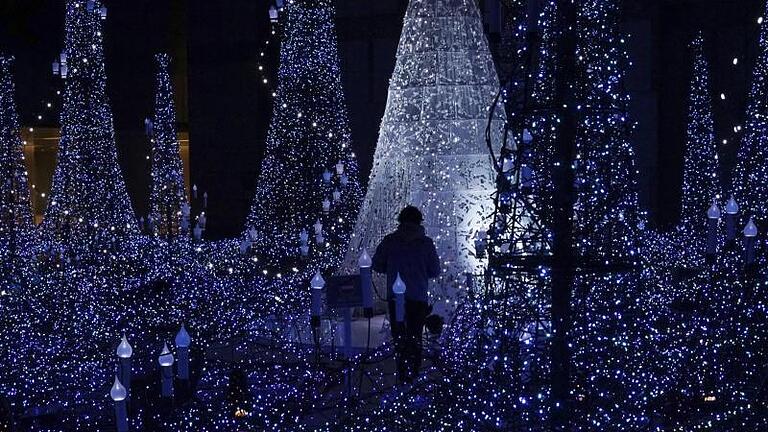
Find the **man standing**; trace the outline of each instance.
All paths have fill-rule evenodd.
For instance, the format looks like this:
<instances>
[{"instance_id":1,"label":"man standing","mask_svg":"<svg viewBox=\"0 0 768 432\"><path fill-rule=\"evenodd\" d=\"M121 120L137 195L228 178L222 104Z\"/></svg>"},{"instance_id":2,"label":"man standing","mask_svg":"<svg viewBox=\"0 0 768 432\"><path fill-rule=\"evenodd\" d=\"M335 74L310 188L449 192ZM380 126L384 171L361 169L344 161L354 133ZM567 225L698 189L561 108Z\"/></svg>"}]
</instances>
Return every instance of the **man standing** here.
<instances>
[{"instance_id":1,"label":"man standing","mask_svg":"<svg viewBox=\"0 0 768 432\"><path fill-rule=\"evenodd\" d=\"M410 383L418 376L422 361L422 335L428 310L428 279L439 277L440 269L439 259L433 240L425 235L422 213L415 206L406 206L398 216L399 227L396 231L386 236L378 246L372 260L372 267L375 272L387 274L387 296L398 371L398 378L401 382ZM405 284L405 320L402 326L397 323L395 317L395 303L392 288L398 273Z\"/></svg>"}]
</instances>

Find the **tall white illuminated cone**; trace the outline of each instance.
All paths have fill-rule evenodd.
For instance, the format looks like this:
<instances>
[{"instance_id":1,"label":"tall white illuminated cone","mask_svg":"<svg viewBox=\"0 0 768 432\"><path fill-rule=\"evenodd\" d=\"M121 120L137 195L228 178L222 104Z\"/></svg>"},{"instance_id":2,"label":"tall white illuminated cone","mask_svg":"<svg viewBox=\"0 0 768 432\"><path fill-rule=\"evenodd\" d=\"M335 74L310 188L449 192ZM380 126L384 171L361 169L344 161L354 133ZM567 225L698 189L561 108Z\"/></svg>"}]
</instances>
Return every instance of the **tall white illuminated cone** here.
<instances>
[{"instance_id":1,"label":"tall white illuminated cone","mask_svg":"<svg viewBox=\"0 0 768 432\"><path fill-rule=\"evenodd\" d=\"M475 270L479 264L471 254L474 233L489 226L487 219L493 212L492 197L495 175L484 138L490 106L499 87L499 81L483 30L481 18L473 0L411 0L405 16L395 67L390 83L387 104L381 127L368 189L343 268L352 272L357 268L357 258L364 247L373 251L384 236L397 227L396 216L405 205L411 204L419 207L424 214L426 231L435 241L445 274L439 283L445 296L453 297L452 286L462 272ZM503 112L499 112L494 122L493 133L499 133L503 125Z\"/></svg>"}]
</instances>

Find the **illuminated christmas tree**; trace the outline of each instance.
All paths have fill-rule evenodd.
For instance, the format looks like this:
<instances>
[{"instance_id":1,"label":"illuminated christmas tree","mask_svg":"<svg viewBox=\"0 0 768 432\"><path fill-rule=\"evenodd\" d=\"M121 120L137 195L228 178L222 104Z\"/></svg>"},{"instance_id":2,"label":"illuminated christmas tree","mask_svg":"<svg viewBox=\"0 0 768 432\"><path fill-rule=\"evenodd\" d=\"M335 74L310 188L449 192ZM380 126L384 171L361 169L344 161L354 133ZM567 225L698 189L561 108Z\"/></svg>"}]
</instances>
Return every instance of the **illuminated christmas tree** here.
<instances>
[{"instance_id":1,"label":"illuminated christmas tree","mask_svg":"<svg viewBox=\"0 0 768 432\"><path fill-rule=\"evenodd\" d=\"M564 326L570 359L569 410L559 417L561 422L575 425L574 430L592 430L606 426L619 430L633 430L642 424L647 402L641 396L647 392L648 380L641 365L647 356L647 328L642 321L625 318L645 315L638 300L642 294L649 292L648 285L637 268L642 216L639 211L634 154L629 138L632 126L627 116L628 95L623 86L628 63L625 40L620 31L620 0L586 0L577 4L574 90L576 103L575 157L573 161L575 198L573 221L574 251L576 255L570 307L571 326Z\"/></svg>"},{"instance_id":2,"label":"illuminated christmas tree","mask_svg":"<svg viewBox=\"0 0 768 432\"><path fill-rule=\"evenodd\" d=\"M323 225L314 242L323 255L325 268L337 267L347 245L361 195L356 158L351 148L351 137L342 85L334 20L335 11L330 0L315 1L297 0L287 5L283 13L287 14L281 51L277 93L254 202L246 226L246 232L254 228L257 234L255 246L268 265L287 272L300 254L302 231L313 232L313 227L318 221Z\"/></svg>"},{"instance_id":3,"label":"illuminated christmas tree","mask_svg":"<svg viewBox=\"0 0 768 432\"><path fill-rule=\"evenodd\" d=\"M133 233L135 229L133 213L118 161L112 115L107 96L100 3L80 0L67 0L66 5L65 32L65 48L61 55L62 75L65 81L61 119L61 138L53 184L43 226L45 237L48 241L61 242L69 247L76 256L123 234Z\"/></svg>"},{"instance_id":4,"label":"illuminated christmas tree","mask_svg":"<svg viewBox=\"0 0 768 432\"><path fill-rule=\"evenodd\" d=\"M768 79L768 20L761 22L761 27L759 43L759 51L753 71L752 84L748 99L748 104L742 142L737 155L737 162L732 181L732 188L736 201L740 204L743 214L746 218L753 217L759 222L765 222L768 217ZM765 9L768 13L768 2Z\"/></svg>"},{"instance_id":5,"label":"illuminated christmas tree","mask_svg":"<svg viewBox=\"0 0 768 432\"><path fill-rule=\"evenodd\" d=\"M159 230L161 234L171 235L178 234L180 221L181 206L185 199L185 186L181 159L176 131L176 116L173 98L173 91L169 71L170 56L166 54L157 54L156 59L158 67L157 76L157 87L155 103L155 111L151 129L152 152L151 216L153 223Z\"/></svg>"},{"instance_id":6,"label":"illuminated christmas tree","mask_svg":"<svg viewBox=\"0 0 768 432\"><path fill-rule=\"evenodd\" d=\"M13 278L19 258L24 256L28 257L32 255L33 223L28 180L20 135L20 125L16 107L15 92L11 71L13 57L0 55L0 179L0 248L0 259L3 263L2 277L5 282Z\"/></svg>"},{"instance_id":7,"label":"illuminated christmas tree","mask_svg":"<svg viewBox=\"0 0 768 432\"><path fill-rule=\"evenodd\" d=\"M681 254L680 258L691 264L703 264L707 223L706 212L714 200L719 201L721 197L718 172L719 167L712 112L708 65L704 55L703 38L700 34L692 43L694 58L689 99L687 136L684 164L681 219L679 227L683 234L681 241L687 249L687 253Z\"/></svg>"},{"instance_id":8,"label":"illuminated christmas tree","mask_svg":"<svg viewBox=\"0 0 768 432\"><path fill-rule=\"evenodd\" d=\"M424 213L426 233L434 239L444 270L439 286L448 290L439 296L450 299L457 275L477 269L478 261L474 256L473 240L476 233L489 227L488 218L493 213L493 195L496 173L490 160L484 136L488 121L488 109L500 87L476 4L471 0L410 1L405 17L384 115L382 121L369 184L344 268L354 270L357 257L362 249L373 250L384 236L395 229L397 213L408 204L417 205ZM503 110L499 110L491 128L497 143L503 123Z\"/></svg>"},{"instance_id":9,"label":"illuminated christmas tree","mask_svg":"<svg viewBox=\"0 0 768 432\"><path fill-rule=\"evenodd\" d=\"M533 108L526 121L532 135L530 148L527 152L528 162L525 167L528 186L535 198L536 219L551 229L554 223L553 217L554 199L553 167L555 162L555 149L558 127L560 122L554 101L557 82L565 78L561 76L557 54L558 42L560 35L557 6L557 2L549 1L544 6L539 18L538 24L540 39L535 72L530 99Z\"/></svg>"},{"instance_id":10,"label":"illuminated christmas tree","mask_svg":"<svg viewBox=\"0 0 768 432\"><path fill-rule=\"evenodd\" d=\"M574 236L578 253L588 260L616 262L633 262L636 257L640 217L639 213L634 152L628 138L632 126L627 116L628 94L623 88L626 62L625 39L619 34L617 20L618 8L614 1L590 0L580 6L579 41L577 45L577 78L576 95L581 107L576 140L575 175L576 197L574 221Z\"/></svg>"}]
</instances>

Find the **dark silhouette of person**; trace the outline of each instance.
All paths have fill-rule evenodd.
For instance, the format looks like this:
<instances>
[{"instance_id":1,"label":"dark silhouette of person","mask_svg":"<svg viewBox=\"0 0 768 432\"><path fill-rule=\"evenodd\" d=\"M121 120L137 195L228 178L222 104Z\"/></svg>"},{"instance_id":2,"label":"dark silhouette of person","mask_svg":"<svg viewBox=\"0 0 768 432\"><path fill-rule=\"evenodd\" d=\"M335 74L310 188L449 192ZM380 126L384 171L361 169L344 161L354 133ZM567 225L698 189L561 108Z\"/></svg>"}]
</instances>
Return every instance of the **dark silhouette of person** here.
<instances>
[{"instance_id":1,"label":"dark silhouette of person","mask_svg":"<svg viewBox=\"0 0 768 432\"><path fill-rule=\"evenodd\" d=\"M440 263L433 240L426 235L422 225L423 217L419 209L413 206L407 206L399 214L398 219L399 225L396 231L386 236L378 246L372 260L373 271L387 274L387 296L398 374L399 382L410 383L418 376L422 361L422 336L429 309L428 300L428 279L439 277ZM394 295L392 289L398 274L406 285L405 298L405 320L401 326L396 322Z\"/></svg>"}]
</instances>

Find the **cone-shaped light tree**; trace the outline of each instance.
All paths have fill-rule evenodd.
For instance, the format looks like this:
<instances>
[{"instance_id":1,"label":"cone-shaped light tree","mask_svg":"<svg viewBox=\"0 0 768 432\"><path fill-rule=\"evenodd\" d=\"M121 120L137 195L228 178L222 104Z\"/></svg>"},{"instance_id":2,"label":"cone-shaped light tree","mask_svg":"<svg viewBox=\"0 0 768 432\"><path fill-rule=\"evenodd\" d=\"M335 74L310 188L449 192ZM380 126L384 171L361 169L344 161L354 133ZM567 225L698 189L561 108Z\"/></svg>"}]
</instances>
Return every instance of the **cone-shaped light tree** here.
<instances>
[{"instance_id":1,"label":"cone-shaped light tree","mask_svg":"<svg viewBox=\"0 0 768 432\"><path fill-rule=\"evenodd\" d=\"M286 271L293 265L292 258L299 256L301 232L316 233L314 225L320 221L320 235L314 243L324 256L323 268L338 267L349 240L362 193L359 182L356 158L351 148L351 136L341 78L335 24L335 11L332 0L296 0L285 6L285 27L280 56L277 91L255 198L245 228L257 232L255 247L266 260L266 264Z\"/></svg>"},{"instance_id":2,"label":"cone-shaped light tree","mask_svg":"<svg viewBox=\"0 0 768 432\"><path fill-rule=\"evenodd\" d=\"M577 47L577 82L576 91L581 113L576 139L575 174L576 198L574 218L574 236L578 253L589 260L634 261L637 253L640 216L639 212L634 152L628 138L632 127L627 115L628 94L623 88L626 63L625 41L619 32L617 20L618 8L615 1L591 0L580 6L579 39Z\"/></svg>"},{"instance_id":3,"label":"cone-shaped light tree","mask_svg":"<svg viewBox=\"0 0 768 432\"><path fill-rule=\"evenodd\" d=\"M6 56L0 56L0 180L0 239L0 259L6 268L16 263L18 257L30 255L33 237L33 222L27 172L25 164L20 134L20 125L16 106L14 85L11 70L14 57Z\"/></svg>"},{"instance_id":4,"label":"cone-shaped light tree","mask_svg":"<svg viewBox=\"0 0 768 432\"><path fill-rule=\"evenodd\" d=\"M761 24L758 55L754 66L751 89L749 94L743 138L737 154L737 162L732 181L732 188L734 196L742 209L741 213L747 218L754 217L757 222L764 223L768 218L768 20L764 20ZM764 10L768 13L768 2Z\"/></svg>"},{"instance_id":5,"label":"cone-shaped light tree","mask_svg":"<svg viewBox=\"0 0 768 432\"><path fill-rule=\"evenodd\" d=\"M559 72L559 60L557 56L558 42L560 37L557 2L549 1L543 7L538 22L540 41L530 100L534 108L527 122L531 129L532 138L528 164L525 168L530 179L530 187L536 202L536 217L550 229L554 223L552 218L554 203L553 191L554 187L552 168L555 162L555 149L558 126L560 122L555 105L555 92L557 80L564 79Z\"/></svg>"},{"instance_id":6,"label":"cone-shaped light tree","mask_svg":"<svg viewBox=\"0 0 768 432\"><path fill-rule=\"evenodd\" d=\"M689 96L687 133L683 177L681 218L679 227L684 236L679 240L687 246L693 246L696 250L690 250L680 257L692 264L703 263L707 222L706 213L713 201L721 199L719 180L719 165L715 135L709 79L709 69L704 53L704 40L702 35L698 35L692 44L693 58L692 76Z\"/></svg>"},{"instance_id":7,"label":"cone-shaped light tree","mask_svg":"<svg viewBox=\"0 0 768 432\"><path fill-rule=\"evenodd\" d=\"M136 231L132 208L118 161L112 114L107 97L102 26L99 1L92 7L82 0L66 0L65 48L61 55L62 73L65 81L61 119L61 138L53 183L43 226L46 241L61 242L75 254L92 250L100 240L113 239Z\"/></svg>"},{"instance_id":8,"label":"cone-shaped light tree","mask_svg":"<svg viewBox=\"0 0 768 432\"><path fill-rule=\"evenodd\" d=\"M598 268L597 272L576 270L572 291L571 306L573 323L567 335L571 360L571 380L569 388L572 395L581 395L569 401L571 411L566 421L583 425L579 430L599 428L604 421L619 429L637 429L646 406L640 396L646 391L647 380L639 366L642 361L643 324L624 318L641 314L636 301L640 293L647 292L634 268L639 262L640 228L643 216L639 211L634 154L629 138L632 126L627 116L628 95L624 88L625 75L628 64L625 41L620 28L621 0L586 0L578 3L576 34L576 74L574 84L578 112L575 143L574 174L575 201L573 219L574 246L577 257L575 264L578 268ZM618 399L635 401L632 407L618 408L608 401ZM561 318L553 315L553 321Z\"/></svg>"},{"instance_id":9,"label":"cone-shaped light tree","mask_svg":"<svg viewBox=\"0 0 768 432\"><path fill-rule=\"evenodd\" d=\"M172 84L169 73L170 56L166 54L159 54L155 56L157 64L157 85L155 99L155 110L151 130L152 156L151 213L152 220L161 234L170 235L179 234L181 205L185 200L186 193L181 159L176 131L176 116Z\"/></svg>"},{"instance_id":10,"label":"cone-shaped light tree","mask_svg":"<svg viewBox=\"0 0 768 432\"><path fill-rule=\"evenodd\" d=\"M477 231L488 229L487 218L492 214L495 173L484 138L488 120L488 109L500 86L476 4L473 0L412 0L407 9L381 127L368 189L343 268L353 270L361 249L374 250L381 239L397 226L396 218L400 209L409 204L419 206L424 214L426 233L434 239L444 269L442 288L451 286L459 274L475 270L478 263L472 255L472 239ZM503 110L499 110L491 128L493 134L499 134L503 123ZM449 290L443 294L451 298L454 294ZM493 142L501 141L497 135Z\"/></svg>"}]
</instances>

